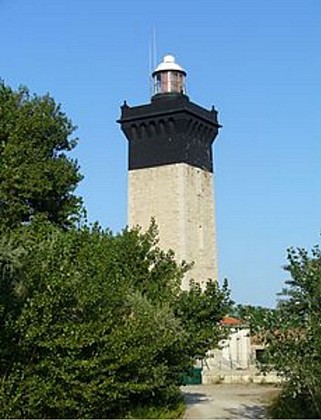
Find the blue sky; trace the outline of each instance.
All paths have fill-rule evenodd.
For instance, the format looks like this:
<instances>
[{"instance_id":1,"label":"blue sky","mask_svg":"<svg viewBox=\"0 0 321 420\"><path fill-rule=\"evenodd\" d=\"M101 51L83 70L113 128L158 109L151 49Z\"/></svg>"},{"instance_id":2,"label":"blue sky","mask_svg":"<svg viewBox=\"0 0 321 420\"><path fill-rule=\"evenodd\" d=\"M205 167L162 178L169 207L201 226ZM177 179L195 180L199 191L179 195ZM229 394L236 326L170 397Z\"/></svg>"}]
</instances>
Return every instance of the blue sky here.
<instances>
[{"instance_id":1,"label":"blue sky","mask_svg":"<svg viewBox=\"0 0 321 420\"><path fill-rule=\"evenodd\" d=\"M214 146L215 166L215 189L220 278L228 277L234 299L238 302L272 306L287 274L282 268L286 261L286 248L290 246L310 248L320 242L321 218L321 0L201 0L197 1L97 0L0 0L0 77L14 89L23 84L38 94L50 93L78 127L79 144L73 154L78 160L85 178L77 190L83 196L90 220L99 220L102 225L116 232L127 224L127 143L116 121L120 114L120 106L125 98L131 106L149 102L148 70L149 66L149 46L154 26L156 31L158 62L165 53L173 53L188 73L187 85L190 99L209 109L213 104L218 109L220 122L223 126Z\"/></svg>"}]
</instances>

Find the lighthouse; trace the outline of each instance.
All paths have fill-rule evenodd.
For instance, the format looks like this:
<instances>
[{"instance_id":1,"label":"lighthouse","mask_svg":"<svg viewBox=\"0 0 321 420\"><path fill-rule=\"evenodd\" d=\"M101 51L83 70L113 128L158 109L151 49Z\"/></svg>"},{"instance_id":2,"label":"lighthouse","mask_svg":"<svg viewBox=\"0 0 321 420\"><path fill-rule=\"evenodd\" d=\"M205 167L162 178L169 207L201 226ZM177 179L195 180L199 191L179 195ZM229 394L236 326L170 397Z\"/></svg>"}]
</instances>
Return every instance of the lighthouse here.
<instances>
[{"instance_id":1,"label":"lighthouse","mask_svg":"<svg viewBox=\"0 0 321 420\"><path fill-rule=\"evenodd\" d=\"M159 246L165 250L172 249L178 261L194 262L192 268L185 276L182 283L182 289L188 289L191 278L203 287L209 279L217 280L218 276L213 175L213 163L212 146L220 127L214 107L208 110L192 102L186 94L186 71L177 63L173 55L166 55L153 72L153 93L149 103L131 107L125 102L121 108L121 117L118 121L128 141L129 150L128 157L128 225L132 227L139 226L144 230L148 228L153 217L159 229Z\"/></svg>"}]
</instances>

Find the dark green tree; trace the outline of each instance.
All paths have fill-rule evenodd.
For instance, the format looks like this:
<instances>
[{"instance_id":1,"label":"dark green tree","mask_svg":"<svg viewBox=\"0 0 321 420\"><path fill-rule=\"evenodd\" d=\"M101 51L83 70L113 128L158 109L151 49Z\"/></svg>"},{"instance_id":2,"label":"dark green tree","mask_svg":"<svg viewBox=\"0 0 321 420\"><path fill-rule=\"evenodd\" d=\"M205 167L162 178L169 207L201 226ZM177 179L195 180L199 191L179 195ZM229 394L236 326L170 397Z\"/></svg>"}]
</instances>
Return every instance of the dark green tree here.
<instances>
[{"instance_id":1,"label":"dark green tree","mask_svg":"<svg viewBox=\"0 0 321 420\"><path fill-rule=\"evenodd\" d=\"M21 88L16 92L0 81L0 224L10 229L30 222L35 218L40 216L63 228L70 225L78 214L81 204L81 200L73 194L78 183L82 178L76 161L68 158L66 153L72 150L76 144L76 139L69 139L75 128L61 109L49 95L43 96L31 95L27 88Z\"/></svg>"},{"instance_id":2,"label":"dark green tree","mask_svg":"<svg viewBox=\"0 0 321 420\"><path fill-rule=\"evenodd\" d=\"M185 348L187 333L172 312L170 294L176 294L182 270L174 261L172 253L165 253L155 246L154 234L150 231L143 236L136 231L126 231L116 236L98 227L62 230L49 224L36 222L29 226L18 229L5 242L11 245L0 250L1 290L6 298L1 301L1 327L0 370L2 378L0 386L0 417L37 418L84 418L119 417L129 414L139 406L177 402L180 373L190 366L192 358Z\"/></svg>"},{"instance_id":3,"label":"dark green tree","mask_svg":"<svg viewBox=\"0 0 321 420\"><path fill-rule=\"evenodd\" d=\"M199 284L192 281L190 285L190 289L182 291L178 294L175 306L175 314L181 321L184 328L188 333L190 338L186 346L190 353L199 358L203 358L208 350L216 348L220 339L226 337L226 332L219 324L223 317L229 313L233 303L230 297L230 293L226 279L221 288L216 281L209 280L204 291Z\"/></svg>"},{"instance_id":4,"label":"dark green tree","mask_svg":"<svg viewBox=\"0 0 321 420\"><path fill-rule=\"evenodd\" d=\"M264 342L266 334L271 331L278 319L278 310L274 308L270 308L266 307L250 305L238 304L233 309L232 314L247 324L250 328L252 335L255 335L258 340Z\"/></svg>"},{"instance_id":5,"label":"dark green tree","mask_svg":"<svg viewBox=\"0 0 321 420\"><path fill-rule=\"evenodd\" d=\"M291 275L291 279L285 282L286 286L280 294L282 297L278 304L278 319L267 338L266 362L282 376L284 380L283 393L275 405L273 413L273 417L304 418L321 418L321 324L320 320L321 310L321 253L319 248L315 247L310 255L305 249L288 249L288 263L285 268Z\"/></svg>"},{"instance_id":6,"label":"dark green tree","mask_svg":"<svg viewBox=\"0 0 321 420\"><path fill-rule=\"evenodd\" d=\"M1 301L0 358L0 416L24 418L90 418L135 416L140 406L175 407L179 401L179 387L182 373L190 369L196 356L215 345L218 338L218 322L224 314L229 298L215 283L210 283L204 293L194 284L190 292L181 292L179 286L187 265L177 265L172 252L165 252L158 248L154 225L146 234L127 230L115 236L97 226L71 229L64 231L48 223L38 222L15 230L4 242L11 245L0 252L1 290L6 298Z\"/></svg>"}]
</instances>

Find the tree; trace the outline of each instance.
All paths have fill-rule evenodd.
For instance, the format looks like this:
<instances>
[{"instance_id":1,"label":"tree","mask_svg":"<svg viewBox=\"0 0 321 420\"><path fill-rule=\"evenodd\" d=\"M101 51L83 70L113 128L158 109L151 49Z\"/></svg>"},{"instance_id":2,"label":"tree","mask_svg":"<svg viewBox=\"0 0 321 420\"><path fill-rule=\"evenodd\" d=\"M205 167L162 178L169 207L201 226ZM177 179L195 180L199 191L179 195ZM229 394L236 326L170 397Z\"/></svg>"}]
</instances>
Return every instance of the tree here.
<instances>
[{"instance_id":1,"label":"tree","mask_svg":"<svg viewBox=\"0 0 321 420\"><path fill-rule=\"evenodd\" d=\"M0 332L1 345L0 350L0 417L37 418L90 418L135 416L139 407L154 406L175 406L179 400L179 386L182 372L189 371L197 352L202 351L214 344L217 337L218 321L224 313L225 292L220 292L216 284L211 283L203 293L194 285L191 292L180 292L179 285L186 266L176 264L173 252L165 252L158 248L155 227L143 234L136 230L126 230L115 236L97 226L74 228L64 231L45 222L37 222L14 231L9 240L12 258L5 258L17 267L13 270L3 270L2 290L8 298L2 302L3 314Z\"/></svg>"},{"instance_id":2,"label":"tree","mask_svg":"<svg viewBox=\"0 0 321 420\"><path fill-rule=\"evenodd\" d=\"M72 194L81 178L77 162L67 157L66 153L72 150L76 144L76 139L69 139L75 128L61 109L49 95L43 96L30 95L28 88L21 88L16 92L0 81L0 224L10 229L29 222L40 216L61 227L66 227L72 224L74 218L78 215L81 204L81 199Z\"/></svg>"},{"instance_id":3,"label":"tree","mask_svg":"<svg viewBox=\"0 0 321 420\"><path fill-rule=\"evenodd\" d=\"M174 292L181 272L170 253L166 254L155 246L152 232L142 235L135 231L127 231L115 236L99 227L63 230L41 222L15 231L10 240L10 244L25 248L18 259L24 270L7 270L9 258L3 257L1 286L6 298L2 303L1 347L0 351L2 380L0 390L0 407L1 417L48 417L52 418L99 417L119 417L129 413L135 407L159 400L164 403L177 396L180 371L190 365L190 355L185 352L186 333L171 309L169 295L170 291ZM155 280L150 288L146 280ZM160 294L154 293L156 287Z\"/></svg>"},{"instance_id":4,"label":"tree","mask_svg":"<svg viewBox=\"0 0 321 420\"><path fill-rule=\"evenodd\" d=\"M207 351L217 347L219 340L226 337L226 331L219 327L219 323L225 315L229 313L233 303L230 297L227 280L224 281L221 289L216 281L209 280L204 291L199 284L192 281L189 290L185 290L180 292L177 298L175 306L175 313L180 319L185 329L189 335L189 340L186 345L190 353L199 358L204 358Z\"/></svg>"},{"instance_id":5,"label":"tree","mask_svg":"<svg viewBox=\"0 0 321 420\"><path fill-rule=\"evenodd\" d=\"M320 418L321 414L321 324L320 320L321 308L321 253L319 248L315 247L310 255L305 249L288 249L288 263L285 268L291 275L291 279L285 282L286 286L279 295L284 296L280 300L278 306L278 319L268 336L266 362L282 376L284 380L283 392L273 411L274 417L305 418Z\"/></svg>"},{"instance_id":6,"label":"tree","mask_svg":"<svg viewBox=\"0 0 321 420\"><path fill-rule=\"evenodd\" d=\"M272 329L278 319L278 310L273 308L258 306L239 304L233 309L233 315L245 322L249 325L252 335L255 335L260 342L264 343L266 334Z\"/></svg>"}]
</instances>

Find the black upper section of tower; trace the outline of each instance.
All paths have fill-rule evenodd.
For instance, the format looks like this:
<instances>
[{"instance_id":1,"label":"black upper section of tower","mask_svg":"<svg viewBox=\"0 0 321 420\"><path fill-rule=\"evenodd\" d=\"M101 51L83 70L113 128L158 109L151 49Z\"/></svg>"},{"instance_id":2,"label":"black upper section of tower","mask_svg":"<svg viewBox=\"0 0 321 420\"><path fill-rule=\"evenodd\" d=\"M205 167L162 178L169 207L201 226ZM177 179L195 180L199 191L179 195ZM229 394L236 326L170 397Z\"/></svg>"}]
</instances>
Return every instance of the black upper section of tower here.
<instances>
[{"instance_id":1,"label":"black upper section of tower","mask_svg":"<svg viewBox=\"0 0 321 420\"><path fill-rule=\"evenodd\" d=\"M129 170L154 167L168 164L185 163L213 173L212 145L218 133L219 126L217 118L217 112L214 108L207 110L190 101L187 95L180 93L161 93L153 96L150 104L131 107L125 103L121 108L121 117L118 121L129 142Z\"/></svg>"}]
</instances>

